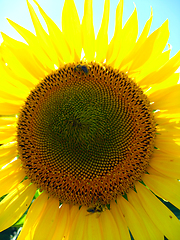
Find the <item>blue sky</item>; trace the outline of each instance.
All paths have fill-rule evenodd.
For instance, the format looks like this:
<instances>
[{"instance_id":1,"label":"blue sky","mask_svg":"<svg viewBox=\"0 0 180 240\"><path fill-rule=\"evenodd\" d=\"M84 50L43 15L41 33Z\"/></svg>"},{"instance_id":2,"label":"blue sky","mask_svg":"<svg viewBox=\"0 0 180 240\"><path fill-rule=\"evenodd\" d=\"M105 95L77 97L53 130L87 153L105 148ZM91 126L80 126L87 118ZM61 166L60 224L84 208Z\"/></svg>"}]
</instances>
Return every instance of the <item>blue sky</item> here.
<instances>
[{"instance_id":1,"label":"blue sky","mask_svg":"<svg viewBox=\"0 0 180 240\"><path fill-rule=\"evenodd\" d=\"M168 42L172 45L171 57L180 49L180 0L124 0L124 9L123 22L125 23L133 11L134 7L133 1L136 4L138 13L139 27L139 34L140 34L146 22L150 15L150 5L153 9L153 20L151 28L151 33L156 29L168 18L169 20L170 37ZM9 18L17 23L22 26L33 32L34 30L28 10L26 0L0 0L0 31L4 32L10 36L16 39L21 41L22 39L19 35L7 22L6 17ZM51 18L55 21L58 26L61 26L61 16L64 0L37 0L42 7ZM100 26L103 10L104 0L94 0L93 4L94 22L96 35ZM120 0L111 0L110 11L109 34L109 40L113 36L115 20L115 15L116 7L119 1ZM81 20L83 15L84 0L74 0L79 14ZM2 39L0 36L0 42ZM32 3L32 0L29 1Z\"/></svg>"}]
</instances>

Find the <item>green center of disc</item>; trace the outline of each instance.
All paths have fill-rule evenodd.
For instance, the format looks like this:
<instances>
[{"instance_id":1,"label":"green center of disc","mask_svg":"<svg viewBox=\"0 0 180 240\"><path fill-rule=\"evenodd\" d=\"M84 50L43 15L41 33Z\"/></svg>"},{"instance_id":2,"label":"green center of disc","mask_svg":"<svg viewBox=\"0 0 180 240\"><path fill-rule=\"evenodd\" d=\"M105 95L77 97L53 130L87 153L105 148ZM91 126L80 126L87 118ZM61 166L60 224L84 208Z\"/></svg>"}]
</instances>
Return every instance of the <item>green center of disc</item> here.
<instances>
[{"instance_id":1,"label":"green center of disc","mask_svg":"<svg viewBox=\"0 0 180 240\"><path fill-rule=\"evenodd\" d=\"M89 169L90 176L96 174L104 175L112 168L114 167L114 161L119 154L117 150L121 148L119 142L123 126L123 122L120 128L117 126L121 122L120 105L114 98L111 88L100 84L82 81L78 81L58 90L52 91L48 97L39 108L37 113L38 117L33 131L34 133L34 138L38 143L39 149L42 155L42 159L46 159L48 155L51 156L48 160L49 164L59 168L63 167L72 168L76 173L79 168L82 175L87 175L87 169Z\"/></svg>"}]
</instances>

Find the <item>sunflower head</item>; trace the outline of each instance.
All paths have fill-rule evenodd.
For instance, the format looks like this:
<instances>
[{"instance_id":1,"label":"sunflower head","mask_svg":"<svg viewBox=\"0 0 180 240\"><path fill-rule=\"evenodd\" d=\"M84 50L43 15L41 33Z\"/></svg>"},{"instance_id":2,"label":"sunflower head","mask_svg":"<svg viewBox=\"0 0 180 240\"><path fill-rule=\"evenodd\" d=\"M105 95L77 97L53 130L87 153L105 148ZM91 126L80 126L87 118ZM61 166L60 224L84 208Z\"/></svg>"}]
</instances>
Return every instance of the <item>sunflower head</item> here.
<instances>
[{"instance_id":1,"label":"sunflower head","mask_svg":"<svg viewBox=\"0 0 180 240\"><path fill-rule=\"evenodd\" d=\"M108 44L109 0L105 0L102 23L96 38L94 32L92 8L92 0L85 0L83 21L81 23L73 0L65 0L62 15L62 32L46 14L36 1L34 1L47 25L48 34L43 28L31 4L27 2L36 33L35 35L12 21L7 20L24 38L27 44L15 40L2 33L4 41L0 48L0 70L3 81L0 81L0 138L2 146L0 146L2 195L7 195L0 204L0 211L3 221L0 220L0 229L3 230L15 223L35 198L30 208L19 239L46 239L50 240L63 239L73 240L98 239L130 239L130 231L135 239L161 239L165 235L169 239L180 239L180 225L178 220L155 196L166 199L180 209L180 200L176 193L180 188L179 183L180 175L179 142L180 136L179 129L179 94L180 90L178 82L179 75L175 73L180 63L180 52L170 59L170 49L164 51L169 36L168 21L150 35L148 35L152 20L152 12L138 40L138 24L136 8L123 28L122 26L123 0L117 5L115 32L113 37ZM13 217L8 219L9 212Z\"/></svg>"},{"instance_id":2,"label":"sunflower head","mask_svg":"<svg viewBox=\"0 0 180 240\"><path fill-rule=\"evenodd\" d=\"M95 203L107 204L119 195L123 195L128 192L129 188L133 187L135 181L140 180L142 176L146 171L154 148L155 130L155 122L149 100L138 85L124 73L104 64L100 64L93 62L81 62L66 65L50 74L44 79L32 90L20 112L18 119L17 138L19 154L27 175L41 190L45 190L51 196L58 197L60 202L64 202L72 204L88 205Z\"/></svg>"}]
</instances>

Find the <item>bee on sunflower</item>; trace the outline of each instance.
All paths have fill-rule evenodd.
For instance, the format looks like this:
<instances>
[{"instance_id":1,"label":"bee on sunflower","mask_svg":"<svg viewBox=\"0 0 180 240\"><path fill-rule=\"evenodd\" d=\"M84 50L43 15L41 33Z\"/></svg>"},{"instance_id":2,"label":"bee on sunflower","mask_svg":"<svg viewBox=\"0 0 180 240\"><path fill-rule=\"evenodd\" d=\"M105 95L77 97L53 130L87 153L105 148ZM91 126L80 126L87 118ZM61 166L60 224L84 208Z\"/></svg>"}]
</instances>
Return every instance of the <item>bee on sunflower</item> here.
<instances>
[{"instance_id":1,"label":"bee on sunflower","mask_svg":"<svg viewBox=\"0 0 180 240\"><path fill-rule=\"evenodd\" d=\"M180 240L180 223L176 216L160 201L159 197L168 201L180 209L180 139L180 94L179 75L176 71L180 64L180 52L170 59L170 48L164 51L169 35L167 20L158 29L148 36L152 20L152 12L138 40L138 23L136 7L123 28L122 26L123 0L117 5L115 30L113 38L108 44L108 28L110 0L105 0L102 22L96 39L93 24L92 0L84 0L84 15L81 23L73 0L65 0L62 15L62 32L35 0L34 1L47 25L48 34L43 28L31 4L26 0L36 33L36 36L8 18L9 22L28 44L17 41L2 32L3 42L0 47L0 167L0 194L4 198L0 203L0 232L16 223L25 211L29 208L23 227L17 240L89 240L111 240L130 239L131 233L135 240L158 239Z\"/></svg>"}]
</instances>

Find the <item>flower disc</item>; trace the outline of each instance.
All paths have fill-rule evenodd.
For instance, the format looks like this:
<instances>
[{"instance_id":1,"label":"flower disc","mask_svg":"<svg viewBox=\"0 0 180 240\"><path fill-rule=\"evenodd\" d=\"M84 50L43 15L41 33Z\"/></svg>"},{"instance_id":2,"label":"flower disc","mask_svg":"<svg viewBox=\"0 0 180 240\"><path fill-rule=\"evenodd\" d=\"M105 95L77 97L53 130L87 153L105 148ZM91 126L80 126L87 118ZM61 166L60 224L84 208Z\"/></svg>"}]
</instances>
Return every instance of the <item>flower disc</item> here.
<instances>
[{"instance_id":1,"label":"flower disc","mask_svg":"<svg viewBox=\"0 0 180 240\"><path fill-rule=\"evenodd\" d=\"M135 181L140 180L143 173L146 172L154 147L155 129L155 124L152 111L149 100L138 85L125 74L108 66L92 62L90 63L68 64L44 78L31 92L22 108L19 116L17 133L19 154L23 164L26 173L30 180L43 190L47 191L49 195L59 198L60 202L72 203L82 205L88 205L98 202L106 204L119 195L126 193L128 189L134 186Z\"/></svg>"}]
</instances>

